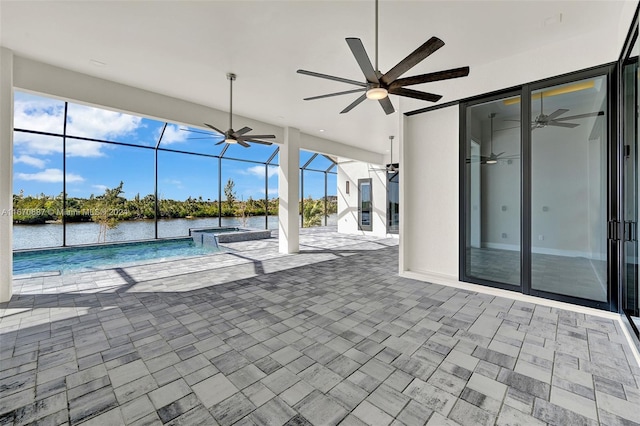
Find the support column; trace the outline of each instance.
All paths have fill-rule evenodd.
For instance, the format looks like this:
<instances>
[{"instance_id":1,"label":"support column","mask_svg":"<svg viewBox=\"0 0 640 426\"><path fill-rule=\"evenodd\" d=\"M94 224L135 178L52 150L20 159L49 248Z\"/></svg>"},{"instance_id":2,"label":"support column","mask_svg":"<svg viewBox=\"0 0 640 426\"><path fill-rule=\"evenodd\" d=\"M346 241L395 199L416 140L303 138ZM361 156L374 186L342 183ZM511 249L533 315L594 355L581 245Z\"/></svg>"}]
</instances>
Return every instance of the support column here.
<instances>
[{"instance_id":1,"label":"support column","mask_svg":"<svg viewBox=\"0 0 640 426\"><path fill-rule=\"evenodd\" d=\"M0 46L0 302L6 302L10 300L12 295L12 226L13 192L12 188L13 174L13 52Z\"/></svg>"},{"instance_id":2,"label":"support column","mask_svg":"<svg viewBox=\"0 0 640 426\"><path fill-rule=\"evenodd\" d=\"M278 215L279 229L279 252L287 254L299 252L299 214L298 210L299 188L299 179L300 167L299 163L300 147L300 133L299 129L288 127L284 129L284 144L280 146L279 155L278 183L279 195L279 211Z\"/></svg>"}]
</instances>

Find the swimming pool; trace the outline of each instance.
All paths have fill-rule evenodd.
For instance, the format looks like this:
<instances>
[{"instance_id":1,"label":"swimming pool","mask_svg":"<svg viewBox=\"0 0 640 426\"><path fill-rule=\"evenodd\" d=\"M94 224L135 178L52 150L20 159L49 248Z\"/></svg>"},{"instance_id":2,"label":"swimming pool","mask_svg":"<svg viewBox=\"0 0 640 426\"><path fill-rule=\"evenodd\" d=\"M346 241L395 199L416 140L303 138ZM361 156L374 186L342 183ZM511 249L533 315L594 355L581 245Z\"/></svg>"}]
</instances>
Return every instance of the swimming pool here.
<instances>
[{"instance_id":1,"label":"swimming pool","mask_svg":"<svg viewBox=\"0 0 640 426\"><path fill-rule=\"evenodd\" d=\"M168 259L206 255L222 251L219 247L196 246L191 238L178 238L176 239L135 242L102 245L23 251L16 251L13 255L13 275L52 272L61 272L103 269L116 266L136 264L143 261Z\"/></svg>"}]
</instances>

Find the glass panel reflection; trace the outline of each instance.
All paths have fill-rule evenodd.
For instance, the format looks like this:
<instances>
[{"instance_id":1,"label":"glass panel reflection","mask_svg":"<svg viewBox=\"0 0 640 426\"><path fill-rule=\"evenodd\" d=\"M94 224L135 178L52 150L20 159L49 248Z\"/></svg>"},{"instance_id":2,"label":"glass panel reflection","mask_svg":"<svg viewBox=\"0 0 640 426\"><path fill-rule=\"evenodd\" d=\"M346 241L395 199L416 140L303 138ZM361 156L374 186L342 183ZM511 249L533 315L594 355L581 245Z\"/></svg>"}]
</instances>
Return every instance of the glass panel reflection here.
<instances>
[{"instance_id":1,"label":"glass panel reflection","mask_svg":"<svg viewBox=\"0 0 640 426\"><path fill-rule=\"evenodd\" d=\"M607 108L607 78L603 76L546 88L532 92L531 101L532 116L531 131L531 218L532 262L531 271L532 289L599 301L607 301L606 262L607 258L606 239L606 171L606 150L608 139L606 120Z\"/></svg>"},{"instance_id":2,"label":"glass panel reflection","mask_svg":"<svg viewBox=\"0 0 640 426\"><path fill-rule=\"evenodd\" d=\"M467 109L466 178L466 260L465 271L467 276L515 286L520 286L520 203L521 197L520 172L520 97L512 97L476 105Z\"/></svg>"}]
</instances>

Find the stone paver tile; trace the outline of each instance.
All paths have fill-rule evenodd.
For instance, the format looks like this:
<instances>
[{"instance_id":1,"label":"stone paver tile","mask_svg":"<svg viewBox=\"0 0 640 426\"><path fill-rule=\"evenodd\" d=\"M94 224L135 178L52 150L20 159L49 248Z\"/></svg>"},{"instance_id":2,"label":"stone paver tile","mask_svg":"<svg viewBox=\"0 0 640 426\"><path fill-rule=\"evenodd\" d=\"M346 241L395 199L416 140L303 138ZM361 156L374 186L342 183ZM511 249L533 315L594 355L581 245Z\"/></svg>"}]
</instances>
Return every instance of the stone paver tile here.
<instances>
[{"instance_id":1,"label":"stone paver tile","mask_svg":"<svg viewBox=\"0 0 640 426\"><path fill-rule=\"evenodd\" d=\"M287 389L292 386L300 380L297 376L285 368L281 368L261 380L263 384L276 394L279 394Z\"/></svg>"},{"instance_id":2,"label":"stone paver tile","mask_svg":"<svg viewBox=\"0 0 640 426\"><path fill-rule=\"evenodd\" d=\"M327 368L320 364L316 363L300 373L299 376L308 383L317 389L324 393L330 392L328 391L343 380L341 377Z\"/></svg>"},{"instance_id":3,"label":"stone paver tile","mask_svg":"<svg viewBox=\"0 0 640 426\"><path fill-rule=\"evenodd\" d=\"M502 383L533 396L547 400L549 397L550 389L550 385L544 382L516 372L502 368L499 374L497 380Z\"/></svg>"},{"instance_id":4,"label":"stone paver tile","mask_svg":"<svg viewBox=\"0 0 640 426\"><path fill-rule=\"evenodd\" d=\"M255 410L256 407L252 404L250 400L241 393L236 393L236 394L225 400L213 406L210 410L213 416L220 425L225 426L233 424L242 418L248 415Z\"/></svg>"},{"instance_id":5,"label":"stone paver tile","mask_svg":"<svg viewBox=\"0 0 640 426\"><path fill-rule=\"evenodd\" d=\"M399 392L384 384L382 384L372 393L365 399L375 406L381 409L393 417L396 417L398 414L410 400L409 397Z\"/></svg>"},{"instance_id":6,"label":"stone paver tile","mask_svg":"<svg viewBox=\"0 0 640 426\"><path fill-rule=\"evenodd\" d=\"M104 387L93 392L88 393L73 400L69 400L69 416L72 423L79 423L88 419L96 416L117 407L117 402L112 388L108 387Z\"/></svg>"},{"instance_id":7,"label":"stone paver tile","mask_svg":"<svg viewBox=\"0 0 640 426\"><path fill-rule=\"evenodd\" d=\"M124 404L121 404L120 407L125 423L128 424L145 416L151 413L155 412L155 408L147 395L143 395L135 399Z\"/></svg>"},{"instance_id":8,"label":"stone paver tile","mask_svg":"<svg viewBox=\"0 0 640 426\"><path fill-rule=\"evenodd\" d=\"M460 426L460 424L444 416L439 413L435 412L431 416L426 424L426 426Z\"/></svg>"},{"instance_id":9,"label":"stone paver tile","mask_svg":"<svg viewBox=\"0 0 640 426\"><path fill-rule=\"evenodd\" d=\"M373 405L366 400L361 403L356 408L352 413L367 424L373 426L387 426L393 421L393 417L389 415L379 408Z\"/></svg>"},{"instance_id":10,"label":"stone paver tile","mask_svg":"<svg viewBox=\"0 0 640 426\"><path fill-rule=\"evenodd\" d=\"M329 395L333 397L336 401L350 411L354 409L357 405L369 395L369 393L348 380L344 380L329 391Z\"/></svg>"},{"instance_id":11,"label":"stone paver tile","mask_svg":"<svg viewBox=\"0 0 640 426\"><path fill-rule=\"evenodd\" d=\"M595 401L575 394L554 386L551 390L550 402L554 404L582 415L597 421L598 419L597 414L597 410Z\"/></svg>"},{"instance_id":12,"label":"stone paver tile","mask_svg":"<svg viewBox=\"0 0 640 426\"><path fill-rule=\"evenodd\" d=\"M519 359L516 364L514 371L516 372L544 382L551 385L552 370L541 367Z\"/></svg>"},{"instance_id":13,"label":"stone paver tile","mask_svg":"<svg viewBox=\"0 0 640 426\"><path fill-rule=\"evenodd\" d=\"M258 382L242 390L242 393L249 398L249 399L257 408L272 398L276 396L273 392L261 383Z\"/></svg>"},{"instance_id":14,"label":"stone paver tile","mask_svg":"<svg viewBox=\"0 0 640 426\"><path fill-rule=\"evenodd\" d=\"M118 387L150 374L150 373L145 364L142 360L137 360L114 368L108 372L110 380L114 388Z\"/></svg>"},{"instance_id":15,"label":"stone paver tile","mask_svg":"<svg viewBox=\"0 0 640 426\"><path fill-rule=\"evenodd\" d=\"M419 379L414 379L403 392L403 393L429 409L437 412L445 416L447 416L453 407L456 401L456 397Z\"/></svg>"},{"instance_id":16,"label":"stone paver tile","mask_svg":"<svg viewBox=\"0 0 640 426\"><path fill-rule=\"evenodd\" d=\"M534 417L552 425L562 426L578 424L588 426L595 426L599 423L575 412L564 408L542 399L536 397L533 409L533 415Z\"/></svg>"},{"instance_id":17,"label":"stone paver tile","mask_svg":"<svg viewBox=\"0 0 640 426\"><path fill-rule=\"evenodd\" d=\"M236 371L228 376L228 378L237 388L241 390L250 385L267 376L267 375L255 366L256 365L251 364Z\"/></svg>"},{"instance_id":18,"label":"stone paver tile","mask_svg":"<svg viewBox=\"0 0 640 426\"><path fill-rule=\"evenodd\" d=\"M275 352L270 355L275 361L284 366L288 364L303 355L302 353L290 346L287 346Z\"/></svg>"},{"instance_id":19,"label":"stone paver tile","mask_svg":"<svg viewBox=\"0 0 640 426\"><path fill-rule=\"evenodd\" d=\"M184 397L177 400L157 410L157 413L163 423L167 423L184 414L194 408L201 405L199 400L194 393L190 393Z\"/></svg>"},{"instance_id":20,"label":"stone paver tile","mask_svg":"<svg viewBox=\"0 0 640 426\"><path fill-rule=\"evenodd\" d=\"M488 412L480 408L461 399L459 399L455 404L448 417L449 418L464 426L494 425L495 420L495 416Z\"/></svg>"},{"instance_id":21,"label":"stone paver tile","mask_svg":"<svg viewBox=\"0 0 640 426\"><path fill-rule=\"evenodd\" d=\"M197 425L218 426L218 424L213 417L210 412L201 405L199 405L189 411L165 424L168 426L186 426Z\"/></svg>"},{"instance_id":22,"label":"stone paver tile","mask_svg":"<svg viewBox=\"0 0 640 426\"><path fill-rule=\"evenodd\" d=\"M218 374L210 378L202 381L196 384L191 387L204 406L208 408L226 399L239 391L223 374Z\"/></svg>"},{"instance_id":23,"label":"stone paver tile","mask_svg":"<svg viewBox=\"0 0 640 426\"><path fill-rule=\"evenodd\" d=\"M497 381L487 378L487 377L477 373L474 373L471 377L465 387L467 387L490 397L498 401L502 401L507 389L506 385Z\"/></svg>"},{"instance_id":24,"label":"stone paver tile","mask_svg":"<svg viewBox=\"0 0 640 426\"><path fill-rule=\"evenodd\" d=\"M116 407L112 409L102 413L82 423L83 426L96 426L113 425L117 425L124 424L124 420L120 408Z\"/></svg>"},{"instance_id":25,"label":"stone paver tile","mask_svg":"<svg viewBox=\"0 0 640 426\"><path fill-rule=\"evenodd\" d=\"M420 426L424 425L426 420L430 418L433 413L433 411L420 404L413 400L410 400L409 402L399 414L397 417L397 420L408 426Z\"/></svg>"},{"instance_id":26,"label":"stone paver tile","mask_svg":"<svg viewBox=\"0 0 640 426\"><path fill-rule=\"evenodd\" d=\"M624 400L608 394L597 391L596 394L596 399L598 408L618 416L636 423L640 423L640 412L638 402L637 400L631 401Z\"/></svg>"},{"instance_id":27,"label":"stone paver tile","mask_svg":"<svg viewBox=\"0 0 640 426\"><path fill-rule=\"evenodd\" d=\"M280 394L280 398L289 406L293 406L309 394L315 390L315 388L309 384L304 381L300 381L295 384Z\"/></svg>"},{"instance_id":28,"label":"stone paver tile","mask_svg":"<svg viewBox=\"0 0 640 426\"><path fill-rule=\"evenodd\" d=\"M330 397L325 395L318 391L314 391L293 407L306 419L313 425L336 425L349 413L345 409Z\"/></svg>"},{"instance_id":29,"label":"stone paver tile","mask_svg":"<svg viewBox=\"0 0 640 426\"><path fill-rule=\"evenodd\" d=\"M547 424L540 420L535 418L529 414L524 413L518 410L507 405L504 405L500 411L500 413L496 422L496 426L544 426Z\"/></svg>"},{"instance_id":30,"label":"stone paver tile","mask_svg":"<svg viewBox=\"0 0 640 426\"><path fill-rule=\"evenodd\" d=\"M255 410L251 415L252 420L258 425L270 426L271 425L281 425L285 424L296 415L296 411L295 411L281 399L276 396Z\"/></svg>"},{"instance_id":31,"label":"stone paver tile","mask_svg":"<svg viewBox=\"0 0 640 426\"><path fill-rule=\"evenodd\" d=\"M121 404L135 399L142 395L144 395L151 391L158 388L156 381L150 376L145 376L128 383L115 389L115 394L119 404Z\"/></svg>"}]
</instances>

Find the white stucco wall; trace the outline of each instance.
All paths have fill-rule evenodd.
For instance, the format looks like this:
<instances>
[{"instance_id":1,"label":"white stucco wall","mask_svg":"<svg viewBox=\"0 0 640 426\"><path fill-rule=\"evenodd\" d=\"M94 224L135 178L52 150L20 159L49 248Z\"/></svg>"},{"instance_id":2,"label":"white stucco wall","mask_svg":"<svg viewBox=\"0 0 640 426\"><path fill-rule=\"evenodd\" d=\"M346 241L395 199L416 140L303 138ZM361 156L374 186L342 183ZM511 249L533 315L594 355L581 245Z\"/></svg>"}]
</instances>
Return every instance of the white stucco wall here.
<instances>
[{"instance_id":1,"label":"white stucco wall","mask_svg":"<svg viewBox=\"0 0 640 426\"><path fill-rule=\"evenodd\" d=\"M404 125L401 153L402 174L400 180L400 185L402 189L400 213L402 253L400 271L410 271L425 274L433 274L457 281L458 273L458 203L458 151L459 106L454 106L407 118Z\"/></svg>"},{"instance_id":2,"label":"white stucco wall","mask_svg":"<svg viewBox=\"0 0 640 426\"><path fill-rule=\"evenodd\" d=\"M386 236L386 172L383 166L376 164L366 163L339 157L338 168L338 233L352 234ZM358 229L358 179L364 179L371 178L372 182L372 202L373 210L372 231L362 231ZM347 180L349 184L349 194L346 193Z\"/></svg>"}]
</instances>

